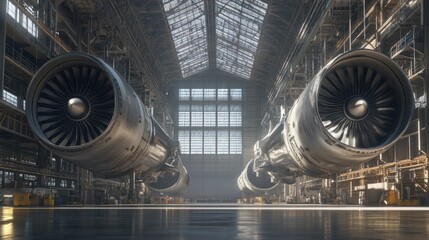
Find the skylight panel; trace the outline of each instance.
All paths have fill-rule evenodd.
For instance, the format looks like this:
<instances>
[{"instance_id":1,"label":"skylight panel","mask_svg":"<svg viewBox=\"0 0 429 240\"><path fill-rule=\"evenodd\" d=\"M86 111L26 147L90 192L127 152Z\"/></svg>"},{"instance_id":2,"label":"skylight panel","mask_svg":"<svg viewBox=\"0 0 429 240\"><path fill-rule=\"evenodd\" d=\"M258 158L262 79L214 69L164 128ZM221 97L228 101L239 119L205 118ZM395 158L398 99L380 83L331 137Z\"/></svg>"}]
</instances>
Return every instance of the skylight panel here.
<instances>
[{"instance_id":1,"label":"skylight panel","mask_svg":"<svg viewBox=\"0 0 429 240\"><path fill-rule=\"evenodd\" d=\"M184 78L204 70L208 68L208 62L207 35L206 24L203 0L163 0L163 4L164 8L170 28L178 59L182 75Z\"/></svg>"},{"instance_id":2,"label":"skylight panel","mask_svg":"<svg viewBox=\"0 0 429 240\"><path fill-rule=\"evenodd\" d=\"M267 4L259 0L216 0L216 45L217 49L216 54L216 63L218 68L249 80L253 65L254 59L258 44L263 22L266 12Z\"/></svg>"}]
</instances>

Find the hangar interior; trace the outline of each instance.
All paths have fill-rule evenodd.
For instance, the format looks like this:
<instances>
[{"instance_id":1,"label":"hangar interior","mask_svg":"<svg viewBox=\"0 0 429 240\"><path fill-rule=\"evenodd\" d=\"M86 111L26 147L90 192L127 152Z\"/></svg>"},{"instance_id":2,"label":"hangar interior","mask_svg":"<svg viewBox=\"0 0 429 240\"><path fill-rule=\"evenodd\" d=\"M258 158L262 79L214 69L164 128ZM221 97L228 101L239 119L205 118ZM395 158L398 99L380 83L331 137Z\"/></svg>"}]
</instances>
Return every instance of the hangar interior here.
<instances>
[{"instance_id":1,"label":"hangar interior","mask_svg":"<svg viewBox=\"0 0 429 240\"><path fill-rule=\"evenodd\" d=\"M33 199L25 205L49 205L141 203L291 203L385 205L429 205L427 119L428 67L429 15L429 2L421 0L317 0L313 1L233 0L107 0L6 0L0 2L0 205L11 206L18 196L26 195ZM308 84L329 61L341 53L362 48L376 50L391 58L403 69L411 84L415 101L412 119L404 135L386 151L373 159L344 171L338 171L325 178L298 176L294 184L279 184L276 188L256 196L246 196L237 185L237 179L250 159L254 158L254 144L272 130L283 114L287 113ZM39 143L28 123L26 112L26 94L30 81L39 68L54 57L74 51L84 52L97 56L113 67L132 88L146 108L168 135L180 141L182 161L191 178L189 189L179 196L174 197L152 192L142 183L127 175L116 178L102 178L56 155Z\"/></svg>"}]
</instances>

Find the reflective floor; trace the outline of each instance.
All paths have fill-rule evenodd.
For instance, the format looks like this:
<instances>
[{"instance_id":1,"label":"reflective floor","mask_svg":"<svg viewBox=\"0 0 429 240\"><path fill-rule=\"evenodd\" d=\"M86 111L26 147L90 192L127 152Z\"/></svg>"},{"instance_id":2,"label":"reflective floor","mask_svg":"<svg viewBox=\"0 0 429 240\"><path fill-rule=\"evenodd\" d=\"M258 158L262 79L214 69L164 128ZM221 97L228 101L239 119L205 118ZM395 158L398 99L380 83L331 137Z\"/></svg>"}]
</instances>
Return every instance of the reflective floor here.
<instances>
[{"instance_id":1,"label":"reflective floor","mask_svg":"<svg viewBox=\"0 0 429 240\"><path fill-rule=\"evenodd\" d=\"M147 206L95 207L47 208L18 208L6 207L0 208L1 223L0 228L0 239L156 239L194 239L205 240L214 239L218 240L237 239L414 239L428 239L429 233L429 208L388 208L336 206L282 205L166 205L160 206L151 205Z\"/></svg>"}]
</instances>

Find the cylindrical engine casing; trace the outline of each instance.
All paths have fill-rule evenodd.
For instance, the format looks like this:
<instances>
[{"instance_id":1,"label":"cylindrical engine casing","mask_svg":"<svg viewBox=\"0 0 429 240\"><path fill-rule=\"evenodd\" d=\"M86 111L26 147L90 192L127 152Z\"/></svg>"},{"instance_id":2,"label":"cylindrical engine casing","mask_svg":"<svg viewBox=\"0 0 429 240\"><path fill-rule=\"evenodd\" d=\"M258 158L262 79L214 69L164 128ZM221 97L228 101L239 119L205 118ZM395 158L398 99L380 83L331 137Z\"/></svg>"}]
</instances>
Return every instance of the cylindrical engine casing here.
<instances>
[{"instance_id":1,"label":"cylindrical engine casing","mask_svg":"<svg viewBox=\"0 0 429 240\"><path fill-rule=\"evenodd\" d=\"M243 193L250 194L262 194L275 188L278 184L278 182L273 182L270 175L268 173L264 172L257 173L253 171L254 159L251 159L246 165L243 171L240 175L237 180L238 187Z\"/></svg>"},{"instance_id":2,"label":"cylindrical engine casing","mask_svg":"<svg viewBox=\"0 0 429 240\"><path fill-rule=\"evenodd\" d=\"M277 183L283 182L289 184L295 182L295 176L303 174L318 177L326 177L331 173L346 170L354 166L374 158L392 146L402 135L406 130L412 117L414 102L412 89L408 79L402 70L394 61L382 54L375 51L362 49L348 52L333 59L316 75L290 109L286 117L282 116L280 121L273 130L255 144L255 157L260 160L257 167L259 172L271 175ZM249 177L257 175L250 166L255 162L252 158L238 179L239 188L244 192L260 192L263 188L255 187L255 180Z\"/></svg>"},{"instance_id":3,"label":"cylindrical engine casing","mask_svg":"<svg viewBox=\"0 0 429 240\"><path fill-rule=\"evenodd\" d=\"M341 55L334 59L325 66L306 87L304 91L296 101L290 110L285 121L283 135L287 151L291 157L289 158L284 158L284 162L275 163L278 165L290 165L290 161L306 174L314 176L323 176L331 172L345 170L353 166L369 160L377 156L386 150L394 144L404 132L407 128L411 118L414 105L412 89L408 79L399 66L392 60L380 53L369 50L356 50ZM401 114L397 116L397 124L395 129L385 141L376 146L368 148L357 148L343 143L332 137L323 125L319 113L318 106L320 85L324 78L328 73L339 65L344 66L353 65L369 67L376 69L385 75L386 80L403 89L397 90L403 93L400 104Z\"/></svg>"},{"instance_id":4,"label":"cylindrical engine casing","mask_svg":"<svg viewBox=\"0 0 429 240\"><path fill-rule=\"evenodd\" d=\"M46 63L34 76L28 88L26 99L26 108L29 124L36 136L45 147L57 155L95 173L99 176L110 178L124 175L136 170L137 175L148 175L161 169L176 149L180 152L179 144L164 133L161 127L150 115L139 98L129 85L124 81L114 69L99 58L83 53L69 53L55 58ZM72 73L76 69L89 69L101 72L99 78L105 74L107 83L102 84L113 89L114 107L107 125L104 130L100 128L100 134L87 142L80 136L86 133L81 130L75 130L82 140L79 144L75 144L77 140L71 140L67 143L52 137L47 137L49 127L42 126L43 118L42 112L47 104L55 105L54 101L50 102L51 97L46 97L47 93L51 94L56 98L61 98L57 94L45 89L54 87L67 93L70 89L82 90L85 86L92 88L92 94L96 94L97 83L85 83L83 87L78 85L82 80L71 83L59 78ZM88 103L88 117L99 103ZM69 120L65 109L59 109L58 114L64 114L64 119ZM181 161L179 172L188 175ZM89 82L99 80L87 76ZM84 75L78 72L73 77ZM60 103L56 108L60 108L64 103ZM188 178L186 175L180 178ZM63 127L58 123L58 127Z\"/></svg>"},{"instance_id":5,"label":"cylindrical engine casing","mask_svg":"<svg viewBox=\"0 0 429 240\"><path fill-rule=\"evenodd\" d=\"M157 181L148 183L146 185L149 189L154 191L161 192L164 194L173 195L179 195L183 193L188 189L190 182L190 177L188 173L181 160L177 164L176 169L171 172L167 172L161 173L161 176L158 176Z\"/></svg>"}]
</instances>

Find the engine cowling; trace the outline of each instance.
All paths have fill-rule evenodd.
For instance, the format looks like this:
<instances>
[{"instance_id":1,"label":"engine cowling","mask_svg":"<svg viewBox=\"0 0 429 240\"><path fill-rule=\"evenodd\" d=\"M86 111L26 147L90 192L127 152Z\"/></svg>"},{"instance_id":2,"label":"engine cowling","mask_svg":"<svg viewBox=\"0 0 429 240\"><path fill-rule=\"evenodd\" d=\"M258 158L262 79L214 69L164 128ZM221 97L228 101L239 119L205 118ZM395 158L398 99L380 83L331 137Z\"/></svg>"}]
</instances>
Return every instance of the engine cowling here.
<instances>
[{"instance_id":1,"label":"engine cowling","mask_svg":"<svg viewBox=\"0 0 429 240\"><path fill-rule=\"evenodd\" d=\"M403 71L394 61L382 54L371 50L354 50L346 53L335 58L324 67L309 84L290 110L286 119L284 137L288 151L295 163L304 173L315 176L321 176L334 171L341 171L369 160L379 155L390 147L400 138L407 128L411 119L414 106L413 92L409 80Z\"/></svg>"},{"instance_id":2,"label":"engine cowling","mask_svg":"<svg viewBox=\"0 0 429 240\"><path fill-rule=\"evenodd\" d=\"M187 190L189 186L190 182L190 177L181 161L179 161L176 167L171 169L167 169L157 176L156 181L147 182L146 185L151 190L164 193L171 195L179 195Z\"/></svg>"},{"instance_id":3,"label":"engine cowling","mask_svg":"<svg viewBox=\"0 0 429 240\"><path fill-rule=\"evenodd\" d=\"M258 173L254 171L254 158L247 163L247 164L240 176L238 178L237 183L240 189L243 193L250 194L263 194L275 188L278 184L278 182L274 182L272 178L268 172L262 171Z\"/></svg>"},{"instance_id":4,"label":"engine cowling","mask_svg":"<svg viewBox=\"0 0 429 240\"><path fill-rule=\"evenodd\" d=\"M408 79L402 70L394 61L382 54L371 50L355 50L343 54L330 61L314 78L308 85L289 111L287 115L282 117L280 123L266 136L255 144L255 157L263 168L274 176L278 182L286 182L282 180L304 173L311 176L324 177L331 173L345 170L351 167L372 159L388 149L400 138L407 128L411 119L414 106L414 101L412 89Z\"/></svg>"},{"instance_id":5,"label":"engine cowling","mask_svg":"<svg viewBox=\"0 0 429 240\"><path fill-rule=\"evenodd\" d=\"M29 85L26 98L26 111L29 124L36 136L45 147L59 156L95 173L99 176L109 178L121 176L136 170L136 176L147 180L153 174L155 181L164 169L164 165L176 162L173 168L179 167L180 179L187 178L187 173L178 157L180 150L179 142L169 137L147 111L143 104L133 90L119 75L114 69L99 58L83 53L69 53L55 58L43 65L33 78Z\"/></svg>"}]
</instances>

